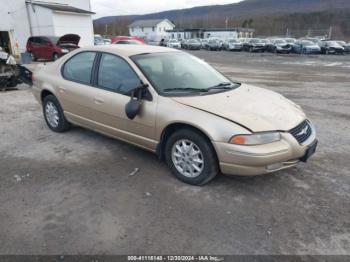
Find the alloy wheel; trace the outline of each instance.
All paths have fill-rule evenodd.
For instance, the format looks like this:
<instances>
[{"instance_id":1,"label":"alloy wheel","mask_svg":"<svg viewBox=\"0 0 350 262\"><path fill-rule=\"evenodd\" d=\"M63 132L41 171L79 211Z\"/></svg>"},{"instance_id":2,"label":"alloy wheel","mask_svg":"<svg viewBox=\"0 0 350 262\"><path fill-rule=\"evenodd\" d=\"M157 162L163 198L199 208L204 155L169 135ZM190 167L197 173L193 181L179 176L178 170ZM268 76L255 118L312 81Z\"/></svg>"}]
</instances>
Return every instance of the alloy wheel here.
<instances>
[{"instance_id":1,"label":"alloy wheel","mask_svg":"<svg viewBox=\"0 0 350 262\"><path fill-rule=\"evenodd\" d=\"M193 142L189 140L185 139L181 139L174 143L171 153L172 161L175 167L179 173L186 177L193 178L198 177L202 172L204 168L204 159L203 154L199 147Z\"/></svg>"},{"instance_id":2,"label":"alloy wheel","mask_svg":"<svg viewBox=\"0 0 350 262\"><path fill-rule=\"evenodd\" d=\"M50 101L46 103L45 108L45 114L47 121L51 127L55 128L58 127L59 123L59 113L57 108L53 102Z\"/></svg>"}]
</instances>

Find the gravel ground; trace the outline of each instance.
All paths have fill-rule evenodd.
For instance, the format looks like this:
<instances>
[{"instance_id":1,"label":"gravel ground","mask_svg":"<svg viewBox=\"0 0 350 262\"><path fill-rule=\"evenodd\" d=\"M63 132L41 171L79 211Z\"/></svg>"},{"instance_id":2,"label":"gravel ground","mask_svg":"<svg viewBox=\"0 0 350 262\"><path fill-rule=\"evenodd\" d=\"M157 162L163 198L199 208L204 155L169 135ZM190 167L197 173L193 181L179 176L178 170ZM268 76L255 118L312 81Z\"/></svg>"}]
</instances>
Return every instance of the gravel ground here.
<instances>
[{"instance_id":1,"label":"gravel ground","mask_svg":"<svg viewBox=\"0 0 350 262\"><path fill-rule=\"evenodd\" d=\"M277 91L301 105L317 127L320 142L317 154L307 163L275 174L256 177L236 177L220 176L205 187L193 187L177 181L170 173L165 164L157 160L156 156L140 149L81 128L75 128L64 134L53 133L45 126L41 110L25 85L18 91L0 92L0 200L1 204L0 221L0 254L199 254L350 254L350 56L313 56L258 54L198 51L192 53L204 59L226 74L235 79Z\"/></svg>"}]
</instances>

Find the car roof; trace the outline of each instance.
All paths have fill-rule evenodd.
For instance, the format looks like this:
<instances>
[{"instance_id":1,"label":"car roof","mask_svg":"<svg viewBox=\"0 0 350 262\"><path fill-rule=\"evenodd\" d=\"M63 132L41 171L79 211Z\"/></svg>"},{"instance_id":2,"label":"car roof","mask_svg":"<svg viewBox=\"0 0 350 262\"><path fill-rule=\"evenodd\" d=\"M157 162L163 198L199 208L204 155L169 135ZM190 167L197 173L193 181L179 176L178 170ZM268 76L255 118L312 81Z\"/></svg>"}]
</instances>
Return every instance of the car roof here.
<instances>
[{"instance_id":1,"label":"car roof","mask_svg":"<svg viewBox=\"0 0 350 262\"><path fill-rule=\"evenodd\" d=\"M78 50L83 51L94 51L114 53L121 56L128 57L135 55L149 53L173 52L181 52L181 51L174 49L165 47L148 45L122 45L112 44L110 45L96 46L81 48Z\"/></svg>"}]
</instances>

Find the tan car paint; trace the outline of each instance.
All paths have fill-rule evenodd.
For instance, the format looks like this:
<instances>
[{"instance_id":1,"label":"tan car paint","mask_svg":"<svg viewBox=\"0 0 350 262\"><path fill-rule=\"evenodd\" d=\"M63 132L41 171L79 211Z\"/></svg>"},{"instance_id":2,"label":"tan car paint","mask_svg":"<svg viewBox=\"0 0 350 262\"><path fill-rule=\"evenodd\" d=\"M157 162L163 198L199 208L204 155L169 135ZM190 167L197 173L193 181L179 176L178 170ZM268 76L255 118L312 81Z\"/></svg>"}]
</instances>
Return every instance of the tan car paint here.
<instances>
[{"instance_id":1,"label":"tan car paint","mask_svg":"<svg viewBox=\"0 0 350 262\"><path fill-rule=\"evenodd\" d=\"M36 72L33 93L41 104L41 91L46 90L51 92L57 97L63 108L66 118L71 122L94 130L107 135L133 144L154 152L162 137L164 130L172 124L187 124L203 132L213 144L217 154L221 171L228 174L253 175L271 172L295 165L307 149L307 145L300 145L289 133L282 133L282 141L256 146L240 146L227 143L231 137L238 134L250 134L249 128L253 132L275 130L289 130L305 120L305 115L298 106L276 93L255 87L244 85L237 89L231 91L211 95L184 97L169 97L159 96L150 83L130 58L130 56L143 53L162 52L181 52L176 50L163 47L111 45L77 49L66 56ZM64 62L77 53L84 51L106 52L117 55L125 59L143 82L149 85L148 89L152 96L152 101L142 100L141 113L132 120L127 118L124 108L130 97L125 95L66 80L61 75L61 68ZM273 170L268 170L266 165L283 162L282 166ZM250 103L246 103L249 99Z\"/></svg>"},{"instance_id":2,"label":"tan car paint","mask_svg":"<svg viewBox=\"0 0 350 262\"><path fill-rule=\"evenodd\" d=\"M239 123L255 132L282 130L286 131L292 129L305 119L305 115L299 108L282 96L274 92L253 86L243 84L242 86L229 92L225 92L206 96L186 97L172 98L176 101L212 113Z\"/></svg>"}]
</instances>

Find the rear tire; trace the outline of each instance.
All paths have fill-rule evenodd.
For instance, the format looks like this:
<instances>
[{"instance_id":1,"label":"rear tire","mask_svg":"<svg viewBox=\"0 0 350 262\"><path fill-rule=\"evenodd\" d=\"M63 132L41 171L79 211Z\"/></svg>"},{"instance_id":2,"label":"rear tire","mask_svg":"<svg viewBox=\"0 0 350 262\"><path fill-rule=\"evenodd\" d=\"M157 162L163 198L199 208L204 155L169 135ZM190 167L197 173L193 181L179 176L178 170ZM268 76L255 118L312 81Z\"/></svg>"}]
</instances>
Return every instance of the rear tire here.
<instances>
[{"instance_id":1,"label":"rear tire","mask_svg":"<svg viewBox=\"0 0 350 262\"><path fill-rule=\"evenodd\" d=\"M48 95L44 98L43 103L43 112L45 120L48 126L52 131L60 133L64 132L70 129L71 125L67 120L64 115L64 113L60 104L56 97L52 95Z\"/></svg>"},{"instance_id":2,"label":"rear tire","mask_svg":"<svg viewBox=\"0 0 350 262\"><path fill-rule=\"evenodd\" d=\"M187 128L185 128L177 131L170 136L166 142L165 149L165 158L167 163L175 177L185 183L198 186L206 184L216 176L219 171L218 162L215 151L209 140L200 133Z\"/></svg>"}]
</instances>

